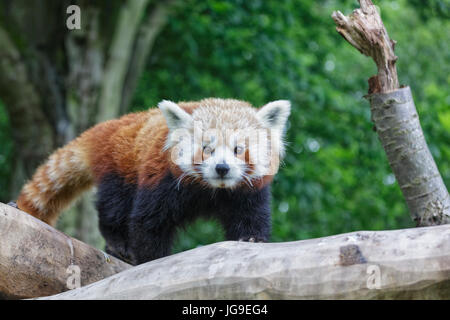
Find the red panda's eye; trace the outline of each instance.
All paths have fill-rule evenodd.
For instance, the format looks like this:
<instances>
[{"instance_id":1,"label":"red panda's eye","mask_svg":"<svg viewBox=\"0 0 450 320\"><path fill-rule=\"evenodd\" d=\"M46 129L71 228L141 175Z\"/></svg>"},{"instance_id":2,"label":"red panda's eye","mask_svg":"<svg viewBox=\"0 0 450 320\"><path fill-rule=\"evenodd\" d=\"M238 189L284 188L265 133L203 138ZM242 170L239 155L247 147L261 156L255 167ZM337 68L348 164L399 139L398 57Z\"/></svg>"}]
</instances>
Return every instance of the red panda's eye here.
<instances>
[{"instance_id":1,"label":"red panda's eye","mask_svg":"<svg viewBox=\"0 0 450 320\"><path fill-rule=\"evenodd\" d=\"M210 147L209 146L205 146L203 149L204 154L208 155L213 154L214 150Z\"/></svg>"},{"instance_id":2,"label":"red panda's eye","mask_svg":"<svg viewBox=\"0 0 450 320\"><path fill-rule=\"evenodd\" d=\"M244 148L240 146L236 146L234 150L234 153L237 155L239 155L243 153L244 149Z\"/></svg>"}]
</instances>

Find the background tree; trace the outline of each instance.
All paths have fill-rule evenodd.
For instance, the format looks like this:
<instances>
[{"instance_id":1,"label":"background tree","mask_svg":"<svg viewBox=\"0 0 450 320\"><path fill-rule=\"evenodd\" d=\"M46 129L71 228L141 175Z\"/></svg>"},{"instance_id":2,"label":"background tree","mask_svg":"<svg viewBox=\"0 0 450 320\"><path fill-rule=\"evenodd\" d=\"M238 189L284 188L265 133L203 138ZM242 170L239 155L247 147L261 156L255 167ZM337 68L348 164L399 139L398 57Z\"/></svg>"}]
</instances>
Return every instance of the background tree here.
<instances>
[{"instance_id":1,"label":"background tree","mask_svg":"<svg viewBox=\"0 0 450 320\"><path fill-rule=\"evenodd\" d=\"M151 51L154 39L166 22L168 11L173 1L130 0L126 1L75 1L3 0L0 6L0 96L4 103L9 119L14 147L11 156L14 160L12 164L8 195L13 198L18 192L26 179L30 177L36 168L51 151L71 140L79 134L96 123L117 117L127 109L146 58ZM96 223L91 196L78 203L76 221L66 221L75 228L78 237L91 243L97 241ZM81 30L69 30L66 26L68 15L66 10L71 3L81 7Z\"/></svg>"},{"instance_id":2,"label":"background tree","mask_svg":"<svg viewBox=\"0 0 450 320\"><path fill-rule=\"evenodd\" d=\"M153 32L154 46L148 46L141 35L158 19L149 18L160 2L120 1L94 1L78 2L84 16L91 15L96 18L82 18L83 30L70 32L65 28L66 8L70 1L35 1L18 1L2 1L0 25L13 45L14 52L0 39L0 98L4 104L0 111L0 200L9 201L15 194L7 190L13 178L18 189L43 156L67 138L57 130L52 119L60 114L74 134L98 121L126 111L128 104L133 111L155 106L160 99L191 100L209 96L230 97L248 100L258 107L269 100L283 98L292 100L293 107L288 134L287 156L273 187L273 241L295 240L364 229L374 230L402 228L414 225L408 216L405 203L371 123L368 102L363 99L367 86L367 76L377 72L373 65L341 39L330 16L333 10L339 7L346 14L358 6L357 1L315 0L252 0L188 0L175 7L166 19L167 23L161 33ZM448 92L450 68L449 32L450 20L445 16L446 1L377 1L390 36L400 42L395 51L401 58L398 63L400 82L411 86L427 142L447 186L450 181L450 97ZM223 239L218 224L199 221L178 239L177 251ZM114 35L133 34L130 52L140 51L142 55L129 54L128 64L114 65L125 78L110 79L105 70L124 54L118 52L113 60ZM82 223L90 220L75 212L63 217L65 231L77 237L76 231ZM61 113L46 82L55 75L53 83L64 83L63 105L66 111ZM125 20L132 6L135 10L131 20ZM61 18L62 29L50 22ZM84 118L92 123L73 125ZM47 109L33 106L42 104L41 100L46 101ZM24 163L29 164L28 170L11 169L25 167ZM103 86L115 89L103 93ZM140 3L146 11L134 8ZM79 217L78 222L64 220ZM134 76L130 69L143 74ZM145 53L137 48L148 50L148 60ZM34 100L33 91L39 92ZM117 107L117 94L121 102ZM124 49L121 43L116 49ZM51 4L60 8L52 9Z\"/></svg>"}]
</instances>

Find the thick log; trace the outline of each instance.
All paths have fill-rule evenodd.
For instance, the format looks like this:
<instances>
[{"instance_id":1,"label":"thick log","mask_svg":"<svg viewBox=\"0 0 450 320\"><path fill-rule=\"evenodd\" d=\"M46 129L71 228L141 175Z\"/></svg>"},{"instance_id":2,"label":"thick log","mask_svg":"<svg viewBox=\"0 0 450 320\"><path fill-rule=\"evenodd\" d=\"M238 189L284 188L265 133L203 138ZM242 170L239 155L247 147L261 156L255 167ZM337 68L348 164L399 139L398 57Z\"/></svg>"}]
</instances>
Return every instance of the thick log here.
<instances>
[{"instance_id":1,"label":"thick log","mask_svg":"<svg viewBox=\"0 0 450 320\"><path fill-rule=\"evenodd\" d=\"M340 11L333 12L332 17L336 24L337 31L355 48L365 55L372 57L377 66L378 73L369 79L369 93L367 97L370 101L372 118L383 147L387 155L389 163L403 193L412 218L420 226L426 226L450 223L450 196L427 145L419 120L411 92L409 87L400 88L395 64L398 58L394 55L395 41L390 39L379 13L371 0L359 0L361 8L355 10L348 16L343 15Z\"/></svg>"},{"instance_id":2,"label":"thick log","mask_svg":"<svg viewBox=\"0 0 450 320\"><path fill-rule=\"evenodd\" d=\"M450 223L450 197L445 185L427 145L420 123L409 86L387 93L375 93L368 96L370 102L372 118L382 145L386 153L389 162L404 196L413 220L420 226L426 226Z\"/></svg>"},{"instance_id":3,"label":"thick log","mask_svg":"<svg viewBox=\"0 0 450 320\"><path fill-rule=\"evenodd\" d=\"M423 299L450 299L450 225L390 231L363 231L316 239L292 242L274 243L222 242L198 248L149 262L130 269L88 286L45 298L43 299Z\"/></svg>"},{"instance_id":4,"label":"thick log","mask_svg":"<svg viewBox=\"0 0 450 320\"><path fill-rule=\"evenodd\" d=\"M127 269L131 266L92 247L68 236L26 213L4 204L0 203L0 299L25 298L45 296L62 292L78 285L87 285Z\"/></svg>"}]
</instances>

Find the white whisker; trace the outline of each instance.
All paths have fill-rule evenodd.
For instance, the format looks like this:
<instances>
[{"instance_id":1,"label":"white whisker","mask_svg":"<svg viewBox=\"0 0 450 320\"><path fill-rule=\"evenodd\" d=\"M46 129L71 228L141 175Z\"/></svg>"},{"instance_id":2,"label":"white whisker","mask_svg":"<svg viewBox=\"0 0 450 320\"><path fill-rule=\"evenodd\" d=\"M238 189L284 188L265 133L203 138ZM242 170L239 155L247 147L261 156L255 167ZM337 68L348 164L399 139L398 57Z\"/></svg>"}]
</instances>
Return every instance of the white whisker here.
<instances>
[{"instance_id":1,"label":"white whisker","mask_svg":"<svg viewBox=\"0 0 450 320\"><path fill-rule=\"evenodd\" d=\"M242 176L245 179L243 180L249 187L253 188L253 185L250 178L247 174L243 173Z\"/></svg>"}]
</instances>

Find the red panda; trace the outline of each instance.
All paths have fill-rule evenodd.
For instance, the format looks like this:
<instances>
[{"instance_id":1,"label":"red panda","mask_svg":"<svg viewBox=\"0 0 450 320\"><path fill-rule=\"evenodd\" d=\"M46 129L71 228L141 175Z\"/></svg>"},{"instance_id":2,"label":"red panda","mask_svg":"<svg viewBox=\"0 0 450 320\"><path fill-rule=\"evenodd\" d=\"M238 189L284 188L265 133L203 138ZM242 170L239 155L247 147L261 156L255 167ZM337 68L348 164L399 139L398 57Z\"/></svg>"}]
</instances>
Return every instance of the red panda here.
<instances>
[{"instance_id":1,"label":"red panda","mask_svg":"<svg viewBox=\"0 0 450 320\"><path fill-rule=\"evenodd\" d=\"M216 218L224 226L226 238L230 240L259 241L268 241L270 234L270 184L284 153L283 135L290 110L290 102L285 100L274 101L258 109L241 100L209 98L196 102L179 102L163 101L158 104L159 108L126 115L118 119L101 123L86 131L70 143L54 152L44 164L39 167L33 177L23 188L17 200L17 207L49 224L54 225L61 211L83 192L95 184L98 189L96 206L99 213L99 228L106 241L106 251L132 263L137 264L168 255L177 228L200 216Z\"/></svg>"}]
</instances>

